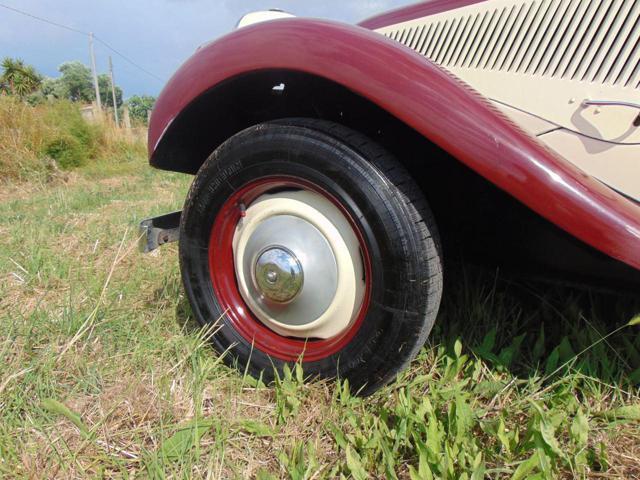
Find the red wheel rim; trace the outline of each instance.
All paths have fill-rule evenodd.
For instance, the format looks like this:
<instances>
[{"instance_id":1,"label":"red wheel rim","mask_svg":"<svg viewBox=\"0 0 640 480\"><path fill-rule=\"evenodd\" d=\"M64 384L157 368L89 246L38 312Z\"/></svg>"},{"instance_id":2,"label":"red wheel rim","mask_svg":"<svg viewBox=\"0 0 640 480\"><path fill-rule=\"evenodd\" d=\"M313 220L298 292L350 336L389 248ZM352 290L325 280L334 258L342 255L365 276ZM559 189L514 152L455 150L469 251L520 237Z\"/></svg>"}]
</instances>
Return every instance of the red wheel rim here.
<instances>
[{"instance_id":1,"label":"red wheel rim","mask_svg":"<svg viewBox=\"0 0 640 480\"><path fill-rule=\"evenodd\" d=\"M209 267L214 293L231 326L248 342L255 348L273 357L288 361L296 361L301 358L306 362L320 360L338 352L348 344L359 330L366 315L370 301L371 261L364 237L360 229L344 206L333 196L323 189L308 181L293 177L267 177L250 182L239 189L225 202L215 218L209 241ZM361 306L354 320L346 330L337 336L329 339L304 340L280 335L268 328L254 316L242 297L237 284L232 243L237 223L242 215L240 205L249 205L261 195L276 188L296 188L313 191L325 197L338 207L350 224L358 239L363 259L365 278L365 291Z\"/></svg>"}]
</instances>

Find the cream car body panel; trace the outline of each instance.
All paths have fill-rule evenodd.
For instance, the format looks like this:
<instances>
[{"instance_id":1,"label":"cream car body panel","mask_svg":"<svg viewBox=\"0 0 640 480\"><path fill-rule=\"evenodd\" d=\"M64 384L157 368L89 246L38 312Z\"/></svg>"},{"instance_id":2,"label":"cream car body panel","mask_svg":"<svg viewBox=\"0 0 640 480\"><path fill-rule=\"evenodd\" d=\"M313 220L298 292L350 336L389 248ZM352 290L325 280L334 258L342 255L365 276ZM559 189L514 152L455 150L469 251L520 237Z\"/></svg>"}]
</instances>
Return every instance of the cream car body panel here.
<instances>
[{"instance_id":1,"label":"cream car body panel","mask_svg":"<svg viewBox=\"0 0 640 480\"><path fill-rule=\"evenodd\" d=\"M640 108L614 105L587 106L584 101L601 100L640 104L640 0L490 0L381 28L377 31L408 46L451 72L488 98L510 118L589 174L627 195L640 201Z\"/></svg>"},{"instance_id":2,"label":"cream car body panel","mask_svg":"<svg viewBox=\"0 0 640 480\"><path fill-rule=\"evenodd\" d=\"M508 117L533 136L538 136L560 128L559 126L529 113L495 101L493 101L494 106L504 113Z\"/></svg>"},{"instance_id":3,"label":"cream car body panel","mask_svg":"<svg viewBox=\"0 0 640 480\"><path fill-rule=\"evenodd\" d=\"M640 173L637 166L640 161L640 153L637 145L621 145L595 140L564 129L558 129L538 137L551 148L562 153L584 171L589 173L612 187L633 198L640 199Z\"/></svg>"}]
</instances>

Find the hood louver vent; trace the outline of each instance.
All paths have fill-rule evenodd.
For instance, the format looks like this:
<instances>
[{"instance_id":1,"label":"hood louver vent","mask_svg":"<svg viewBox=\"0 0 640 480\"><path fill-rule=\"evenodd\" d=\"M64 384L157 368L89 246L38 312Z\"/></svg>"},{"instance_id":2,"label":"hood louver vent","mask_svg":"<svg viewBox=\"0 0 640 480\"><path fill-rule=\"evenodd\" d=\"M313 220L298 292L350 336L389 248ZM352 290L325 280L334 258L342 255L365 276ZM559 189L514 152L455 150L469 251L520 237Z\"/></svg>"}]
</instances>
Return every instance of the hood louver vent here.
<instances>
[{"instance_id":1,"label":"hood louver vent","mask_svg":"<svg viewBox=\"0 0 640 480\"><path fill-rule=\"evenodd\" d=\"M385 32L385 35L406 45L444 67L484 69L615 85L640 89L640 0L535 0L503 3L497 8L440 19L426 18L421 24Z\"/></svg>"}]
</instances>

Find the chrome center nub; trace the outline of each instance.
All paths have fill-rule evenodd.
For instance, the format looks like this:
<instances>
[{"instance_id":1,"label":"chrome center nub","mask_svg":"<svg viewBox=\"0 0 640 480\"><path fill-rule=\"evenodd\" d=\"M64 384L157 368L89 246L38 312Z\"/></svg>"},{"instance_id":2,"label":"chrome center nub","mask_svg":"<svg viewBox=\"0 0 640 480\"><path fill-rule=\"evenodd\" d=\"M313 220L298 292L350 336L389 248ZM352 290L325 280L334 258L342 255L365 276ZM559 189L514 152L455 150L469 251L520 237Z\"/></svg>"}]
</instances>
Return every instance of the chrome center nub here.
<instances>
[{"instance_id":1,"label":"chrome center nub","mask_svg":"<svg viewBox=\"0 0 640 480\"><path fill-rule=\"evenodd\" d=\"M277 303L287 303L293 300L301 291L304 281L304 276L302 267L296 256L289 250L281 246L273 246L267 248L260 254L256 260L254 268L254 278L257 290L267 299Z\"/></svg>"}]
</instances>

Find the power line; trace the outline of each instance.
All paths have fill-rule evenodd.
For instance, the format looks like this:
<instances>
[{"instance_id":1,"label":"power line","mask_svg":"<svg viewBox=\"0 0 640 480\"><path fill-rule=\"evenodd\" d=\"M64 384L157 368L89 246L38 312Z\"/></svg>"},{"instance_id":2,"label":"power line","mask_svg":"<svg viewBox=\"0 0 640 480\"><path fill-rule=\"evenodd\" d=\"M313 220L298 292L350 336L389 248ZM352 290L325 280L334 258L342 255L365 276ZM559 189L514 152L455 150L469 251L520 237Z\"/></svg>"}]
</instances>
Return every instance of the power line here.
<instances>
[{"instance_id":1,"label":"power line","mask_svg":"<svg viewBox=\"0 0 640 480\"><path fill-rule=\"evenodd\" d=\"M145 69L123 54L118 51L103 40L95 35L94 34L94 39L98 42L129 63L148 75L161 82L164 83L164 80L159 77L151 72Z\"/></svg>"},{"instance_id":2,"label":"power line","mask_svg":"<svg viewBox=\"0 0 640 480\"><path fill-rule=\"evenodd\" d=\"M78 29L40 17L13 7L0 3L0 7L45 23L76 33L89 37L91 34L82 30ZM149 71L118 51L102 39L94 35L94 39L130 64L132 65L144 73L161 82L164 83L163 79Z\"/></svg>"},{"instance_id":3,"label":"power line","mask_svg":"<svg viewBox=\"0 0 640 480\"><path fill-rule=\"evenodd\" d=\"M12 11L32 18L64 29L87 36L89 35L89 33L75 28L52 21L29 13L15 8L4 4L0 3L0 7L7 9Z\"/></svg>"}]
</instances>

